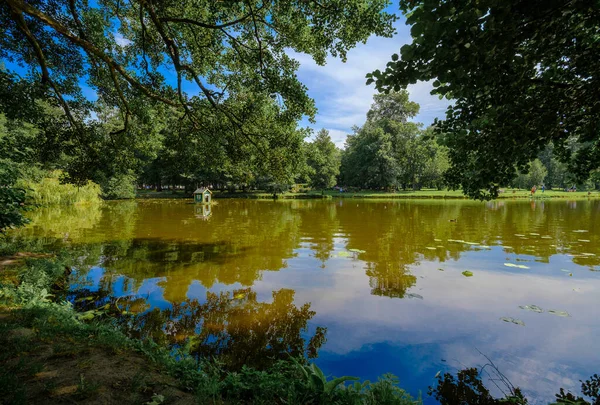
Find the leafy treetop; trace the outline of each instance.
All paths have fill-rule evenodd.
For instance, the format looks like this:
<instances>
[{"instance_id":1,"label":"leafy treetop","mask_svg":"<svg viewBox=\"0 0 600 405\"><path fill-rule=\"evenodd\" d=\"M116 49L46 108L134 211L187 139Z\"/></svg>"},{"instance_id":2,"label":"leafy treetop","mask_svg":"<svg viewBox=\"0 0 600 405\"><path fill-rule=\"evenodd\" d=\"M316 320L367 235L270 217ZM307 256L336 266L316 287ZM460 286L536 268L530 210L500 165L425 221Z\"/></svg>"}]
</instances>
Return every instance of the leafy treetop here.
<instances>
[{"instance_id":1,"label":"leafy treetop","mask_svg":"<svg viewBox=\"0 0 600 405\"><path fill-rule=\"evenodd\" d=\"M438 131L445 134L452 165L446 176L452 186L461 187L468 195L478 198L494 198L500 185L506 184L551 142L561 160L570 162L571 169L581 180L600 165L600 0L537 0L522 2L491 0L462 1L422 0L400 0L400 8L406 14L413 41L400 49L400 56L395 53L384 72L378 70L368 75L367 83L376 82L376 88L382 91L396 90L418 81L433 81L433 93L455 101L448 109L445 120L436 123ZM574 153L567 147L568 141L574 139L583 145Z\"/></svg>"},{"instance_id":2,"label":"leafy treetop","mask_svg":"<svg viewBox=\"0 0 600 405\"><path fill-rule=\"evenodd\" d=\"M214 122L227 122L226 129L253 144L260 135L254 132L252 120L254 110L263 108L256 101L264 98L246 96L250 94L266 95L278 101L281 115L286 121L296 121L304 115L315 116L314 104L295 75L299 64L288 55L288 50L310 54L321 65L328 54L345 59L347 51L360 41L365 41L372 34L392 36L395 16L382 11L389 5L389 0L334 0L325 2L300 0L281 2L270 1L142 0L102 0L93 3L86 0L71 0L60 2L53 0L7 0L0 3L0 56L8 61L30 67L65 111L73 130L81 132L86 100L81 90L82 81L97 92L100 102L109 107L118 108L123 126L113 132L126 132L134 116L143 116L149 105L159 104L171 109L175 116L185 120L192 130L214 138Z\"/></svg>"}]
</instances>

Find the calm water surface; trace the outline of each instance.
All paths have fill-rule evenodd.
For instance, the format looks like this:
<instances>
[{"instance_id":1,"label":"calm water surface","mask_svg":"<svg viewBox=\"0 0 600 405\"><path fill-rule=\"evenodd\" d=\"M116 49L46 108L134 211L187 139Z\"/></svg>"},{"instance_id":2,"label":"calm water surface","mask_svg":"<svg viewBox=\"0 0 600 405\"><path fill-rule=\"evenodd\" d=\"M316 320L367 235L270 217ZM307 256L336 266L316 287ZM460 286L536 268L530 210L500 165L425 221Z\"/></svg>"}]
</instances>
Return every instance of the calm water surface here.
<instances>
[{"instance_id":1,"label":"calm water surface","mask_svg":"<svg viewBox=\"0 0 600 405\"><path fill-rule=\"evenodd\" d=\"M356 375L371 380L388 371L399 376L402 385L415 394L425 393L438 371L455 371L464 366L481 366L487 362L482 353L491 358L513 383L523 387L536 403L545 403L560 386L579 392L579 381L600 370L600 201L505 201L487 203L464 201L283 201L221 200L209 210L182 200L107 203L99 207L53 208L33 212L31 226L13 234L50 246L64 247L76 253L80 262L70 298L80 309L111 302L127 314L132 332L172 343L190 342L200 355L221 355L237 368L246 361L258 365L282 351L318 353L317 364L329 375ZM544 310L540 313L519 308L535 304ZM525 325L500 320L511 317ZM466 270L473 272L472 278L461 274Z\"/></svg>"}]
</instances>

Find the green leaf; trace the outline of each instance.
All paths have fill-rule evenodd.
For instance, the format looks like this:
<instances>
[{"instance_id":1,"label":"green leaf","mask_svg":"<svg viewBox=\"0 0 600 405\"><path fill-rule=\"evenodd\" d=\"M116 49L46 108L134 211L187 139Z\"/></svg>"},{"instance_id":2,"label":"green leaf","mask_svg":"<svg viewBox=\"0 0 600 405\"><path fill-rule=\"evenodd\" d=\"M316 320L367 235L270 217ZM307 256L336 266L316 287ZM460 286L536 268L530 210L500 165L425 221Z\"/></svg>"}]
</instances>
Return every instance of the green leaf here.
<instances>
[{"instance_id":1,"label":"green leaf","mask_svg":"<svg viewBox=\"0 0 600 405\"><path fill-rule=\"evenodd\" d=\"M344 376L342 377L336 378L330 381L325 384L325 392L329 394L333 392L333 390L346 381L356 381L360 379L358 377L348 376Z\"/></svg>"}]
</instances>

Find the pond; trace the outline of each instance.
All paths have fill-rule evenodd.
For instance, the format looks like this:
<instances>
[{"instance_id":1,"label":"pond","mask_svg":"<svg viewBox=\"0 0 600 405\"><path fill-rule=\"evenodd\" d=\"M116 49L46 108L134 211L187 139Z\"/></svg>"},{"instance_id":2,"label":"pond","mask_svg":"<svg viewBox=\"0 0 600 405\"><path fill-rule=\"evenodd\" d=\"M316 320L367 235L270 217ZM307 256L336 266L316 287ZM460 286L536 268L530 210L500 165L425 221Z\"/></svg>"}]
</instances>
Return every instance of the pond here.
<instances>
[{"instance_id":1,"label":"pond","mask_svg":"<svg viewBox=\"0 0 600 405\"><path fill-rule=\"evenodd\" d=\"M425 395L437 372L454 371L466 366L481 366L491 359L513 384L520 386L538 403L548 402L560 386L579 392L579 380L600 371L600 200L512 201L487 202L427 200L374 201L346 199L277 201L220 200L209 208L182 200L152 200L106 203L100 206L41 209L31 213L32 223L11 236L73 252L79 261L69 297L81 310L111 302L123 311L125 322L135 336L150 336L170 344L188 344L201 356L221 355L233 369L246 362L260 367L283 351L308 354L329 375L354 375L373 380L385 372L394 373L412 394L423 393L426 404L433 401Z\"/></svg>"}]
</instances>

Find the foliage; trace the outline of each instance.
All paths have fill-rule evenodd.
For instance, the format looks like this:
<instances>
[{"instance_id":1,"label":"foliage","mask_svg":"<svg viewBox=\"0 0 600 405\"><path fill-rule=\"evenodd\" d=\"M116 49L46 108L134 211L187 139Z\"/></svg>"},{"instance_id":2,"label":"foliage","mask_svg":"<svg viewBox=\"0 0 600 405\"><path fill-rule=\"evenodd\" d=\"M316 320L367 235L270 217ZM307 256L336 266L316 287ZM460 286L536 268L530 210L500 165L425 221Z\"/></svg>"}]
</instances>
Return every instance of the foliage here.
<instances>
[{"instance_id":1,"label":"foliage","mask_svg":"<svg viewBox=\"0 0 600 405\"><path fill-rule=\"evenodd\" d=\"M39 205L79 204L99 203L100 186L90 181L87 184L80 186L63 182L64 177L61 171L57 170L50 172L41 172L32 179L22 179L17 183L21 188L26 190L26 198L29 203Z\"/></svg>"},{"instance_id":2,"label":"foliage","mask_svg":"<svg viewBox=\"0 0 600 405\"><path fill-rule=\"evenodd\" d=\"M433 186L439 188L443 186L442 176L447 167L447 153L446 148L438 144L430 128L422 131L419 124L407 121L418 113L419 105L409 101L407 91L403 90L375 96L375 101L367 115L367 121L363 127L354 129L354 134L347 137L345 150L342 156L340 177L343 185L375 189L388 189L405 188L419 189L424 186Z\"/></svg>"},{"instance_id":3,"label":"foliage","mask_svg":"<svg viewBox=\"0 0 600 405\"><path fill-rule=\"evenodd\" d=\"M27 222L23 214L25 199L25 189L15 186L18 176L12 162L5 159L0 159L0 234L9 228L21 226Z\"/></svg>"},{"instance_id":4,"label":"foliage","mask_svg":"<svg viewBox=\"0 0 600 405\"><path fill-rule=\"evenodd\" d=\"M518 176L513 183L516 188L526 189L530 189L534 186L539 187L543 184L548 172L546 168L539 159L535 159L529 166L526 173L519 172Z\"/></svg>"},{"instance_id":5,"label":"foliage","mask_svg":"<svg viewBox=\"0 0 600 405\"><path fill-rule=\"evenodd\" d=\"M135 198L136 192L136 177L131 174L119 174L110 178L102 188L102 196L106 199L130 199Z\"/></svg>"},{"instance_id":6,"label":"foliage","mask_svg":"<svg viewBox=\"0 0 600 405\"><path fill-rule=\"evenodd\" d=\"M307 164L310 169L309 176L310 186L316 189L325 189L333 187L336 182L336 178L339 174L340 160L340 152L332 141L327 130L323 129L318 132L314 141L308 144L307 153Z\"/></svg>"},{"instance_id":7,"label":"foliage","mask_svg":"<svg viewBox=\"0 0 600 405\"><path fill-rule=\"evenodd\" d=\"M516 175L516 169L523 170L551 141L561 161L569 161L571 171L582 183L600 163L600 142L598 123L600 116L600 99L599 95L600 62L596 56L600 51L597 28L600 24L600 8L597 0L506 2L484 0L477 3L415 0L400 0L400 8L406 14L413 41L400 49L400 56L396 53L383 72L378 70L368 75L367 85L375 81L378 90L397 90L418 81L433 81L433 93L453 100L443 121L437 122L436 129L445 135L445 143L450 149L451 167L446 176L452 186L461 188L469 196L482 199L496 197L500 186L509 183ZM573 138L582 146L573 152L566 146Z\"/></svg>"},{"instance_id":8,"label":"foliage","mask_svg":"<svg viewBox=\"0 0 600 405\"><path fill-rule=\"evenodd\" d=\"M383 11L390 3L386 0L336 0L324 6L320 3L299 1L282 4L256 1L232 2L214 2L199 0L157 2L141 0L126 3L111 1L97 3L71 2L68 7L56 7L53 1L26 2L22 0L9 0L0 4L0 53L10 61L29 66L65 111L72 140L88 129L82 118L90 107L83 96L81 87L84 77L86 85L97 92L99 105L105 106L120 125L106 132L113 137L117 150L125 142L136 120L144 121L150 109L162 109L179 125L214 145L229 147L234 143L256 146L266 153L270 150L258 144L265 130L256 125L267 99L277 101L281 123L293 124L303 116L315 117L314 104L295 75L299 64L289 56L289 49L310 55L321 65L328 55L345 58L348 50L373 35L391 36L396 16ZM164 72L175 72L173 79Z\"/></svg>"}]
</instances>

